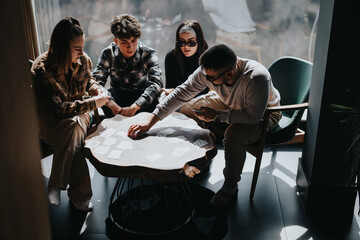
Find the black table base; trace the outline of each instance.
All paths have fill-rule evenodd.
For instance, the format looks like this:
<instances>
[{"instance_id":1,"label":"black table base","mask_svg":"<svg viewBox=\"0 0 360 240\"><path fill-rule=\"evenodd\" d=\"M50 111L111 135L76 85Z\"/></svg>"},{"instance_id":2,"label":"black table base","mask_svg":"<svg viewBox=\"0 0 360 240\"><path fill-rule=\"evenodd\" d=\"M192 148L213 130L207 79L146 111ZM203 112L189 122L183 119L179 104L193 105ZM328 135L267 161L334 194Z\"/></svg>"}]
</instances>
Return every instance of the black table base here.
<instances>
[{"instance_id":1,"label":"black table base","mask_svg":"<svg viewBox=\"0 0 360 240\"><path fill-rule=\"evenodd\" d=\"M160 236L175 232L186 226L193 218L195 210L195 202L189 187L187 181L178 181L166 182L147 179L127 178L118 178L111 196L109 210L109 220L120 230L140 236Z\"/></svg>"}]
</instances>

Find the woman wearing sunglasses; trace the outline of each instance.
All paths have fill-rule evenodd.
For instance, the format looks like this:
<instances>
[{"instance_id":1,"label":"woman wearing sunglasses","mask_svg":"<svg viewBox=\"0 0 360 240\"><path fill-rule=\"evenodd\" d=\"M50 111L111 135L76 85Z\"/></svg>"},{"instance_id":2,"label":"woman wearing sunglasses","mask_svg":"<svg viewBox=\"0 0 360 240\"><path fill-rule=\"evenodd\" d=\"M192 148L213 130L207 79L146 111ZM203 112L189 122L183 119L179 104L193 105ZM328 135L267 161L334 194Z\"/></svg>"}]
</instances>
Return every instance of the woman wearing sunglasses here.
<instances>
[{"instance_id":1,"label":"woman wearing sunglasses","mask_svg":"<svg viewBox=\"0 0 360 240\"><path fill-rule=\"evenodd\" d=\"M175 88L179 85L186 81L189 75L193 73L198 67L198 61L200 56L208 47L208 45L204 38L203 32L201 27L199 23L195 20L184 20L178 27L176 33L176 39L175 48L169 52L167 54L165 58L165 65L166 87L165 94L167 95ZM209 89L207 89L202 92L199 95L207 93Z\"/></svg>"}]
</instances>

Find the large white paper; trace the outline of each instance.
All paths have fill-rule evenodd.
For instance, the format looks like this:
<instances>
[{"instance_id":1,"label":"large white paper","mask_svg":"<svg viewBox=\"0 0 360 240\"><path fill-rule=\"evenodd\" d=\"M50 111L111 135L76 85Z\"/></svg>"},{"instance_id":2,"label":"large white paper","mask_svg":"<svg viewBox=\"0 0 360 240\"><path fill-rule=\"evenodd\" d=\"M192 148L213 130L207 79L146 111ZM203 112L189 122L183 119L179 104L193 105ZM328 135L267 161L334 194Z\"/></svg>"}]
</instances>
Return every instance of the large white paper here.
<instances>
[{"instance_id":1,"label":"large white paper","mask_svg":"<svg viewBox=\"0 0 360 240\"><path fill-rule=\"evenodd\" d=\"M209 130L200 128L194 120L188 118L180 113L174 113L167 117L165 121L160 121L153 126L150 130L138 139L132 139L127 136L128 129L132 124L144 122L150 115L150 113L140 113L132 117L126 117L118 115L112 118L103 120L94 133L87 137L85 141L86 146L91 150L92 154L98 161L106 164L126 167L131 166L139 166L163 170L174 169L180 169L188 162L205 156L207 151L214 148L213 142L210 136Z\"/></svg>"}]
</instances>

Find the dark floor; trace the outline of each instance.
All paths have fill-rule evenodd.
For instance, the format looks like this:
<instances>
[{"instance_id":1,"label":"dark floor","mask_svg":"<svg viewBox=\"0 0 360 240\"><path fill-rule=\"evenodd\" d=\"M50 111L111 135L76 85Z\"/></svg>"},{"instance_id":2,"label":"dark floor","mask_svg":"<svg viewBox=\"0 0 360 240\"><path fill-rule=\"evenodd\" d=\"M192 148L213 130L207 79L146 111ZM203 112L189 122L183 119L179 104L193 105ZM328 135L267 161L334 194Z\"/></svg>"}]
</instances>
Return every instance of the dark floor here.
<instances>
[{"instance_id":1,"label":"dark floor","mask_svg":"<svg viewBox=\"0 0 360 240\"><path fill-rule=\"evenodd\" d=\"M175 236L182 239L279 239L284 240L291 239L360 239L360 219L355 213L349 227L345 228L342 223L333 222L329 223L312 219L304 212L296 186L296 176L299 156L301 158L301 145L278 147L274 154L267 148L264 155L255 195L253 201L249 201L249 195L253 168L255 160L252 156L248 155L241 181L239 183L238 200L227 211L215 212L209 208L207 204L212 195L220 188L223 182L222 170L224 165L223 146L218 146L219 150L211 165L210 170L199 175L189 184L195 193L202 209L201 213L195 213L194 222L191 227L186 226L184 232L177 232ZM62 202L60 207L49 206L50 217L53 239L136 239L132 237L114 234L105 222L108 216L110 196L116 181L114 178L106 178L99 174L89 162L90 172L92 179L94 211L90 213L79 213L70 206L66 192L62 190L61 197ZM47 183L52 158L51 156L42 160L43 172ZM355 206L355 212L359 210L357 198ZM173 235L162 239L175 239Z\"/></svg>"}]
</instances>

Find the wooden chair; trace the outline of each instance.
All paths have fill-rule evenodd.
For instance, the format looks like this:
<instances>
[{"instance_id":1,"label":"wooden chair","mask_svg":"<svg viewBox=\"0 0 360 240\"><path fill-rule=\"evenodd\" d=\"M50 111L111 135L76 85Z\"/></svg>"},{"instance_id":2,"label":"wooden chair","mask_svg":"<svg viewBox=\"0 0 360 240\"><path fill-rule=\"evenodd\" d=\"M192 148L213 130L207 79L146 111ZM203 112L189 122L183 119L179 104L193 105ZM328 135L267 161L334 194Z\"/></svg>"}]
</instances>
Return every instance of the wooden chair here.
<instances>
[{"instance_id":1,"label":"wooden chair","mask_svg":"<svg viewBox=\"0 0 360 240\"><path fill-rule=\"evenodd\" d=\"M264 147L303 142L305 132L299 128L299 127L304 110L309 106L307 102L309 93L312 69L312 63L295 57L290 57L282 57L273 62L268 69L271 75L274 86L279 90L281 97L281 106L275 107L268 107L265 112L263 119L263 127L260 139L255 143L246 146L246 150L256 158L256 160L250 194L250 200L253 199L259 173ZM269 118L270 113L276 111L282 111L282 117L277 127L267 132L266 128Z\"/></svg>"}]
</instances>

